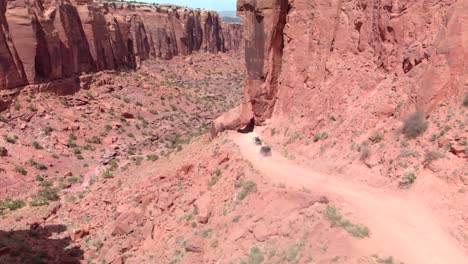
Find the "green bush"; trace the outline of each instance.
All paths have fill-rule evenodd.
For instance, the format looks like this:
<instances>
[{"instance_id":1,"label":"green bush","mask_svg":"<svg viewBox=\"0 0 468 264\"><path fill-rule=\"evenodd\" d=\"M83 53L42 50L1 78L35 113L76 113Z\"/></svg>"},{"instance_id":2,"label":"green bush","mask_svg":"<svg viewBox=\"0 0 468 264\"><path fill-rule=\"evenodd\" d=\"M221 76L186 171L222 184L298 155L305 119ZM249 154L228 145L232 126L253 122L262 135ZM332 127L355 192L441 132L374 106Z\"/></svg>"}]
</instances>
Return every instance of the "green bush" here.
<instances>
[{"instance_id":1,"label":"green bush","mask_svg":"<svg viewBox=\"0 0 468 264\"><path fill-rule=\"evenodd\" d=\"M160 158L156 155L154 154L151 154L147 155L147 160L149 161L153 161L153 162L159 159Z\"/></svg>"},{"instance_id":2,"label":"green bush","mask_svg":"<svg viewBox=\"0 0 468 264\"><path fill-rule=\"evenodd\" d=\"M103 178L106 179L114 178L114 176L111 170L107 169L102 175Z\"/></svg>"},{"instance_id":3,"label":"green bush","mask_svg":"<svg viewBox=\"0 0 468 264\"><path fill-rule=\"evenodd\" d=\"M48 205L50 201L57 201L60 199L59 194L58 195L59 190L58 188L54 188L46 187L39 190L38 193L33 196L33 200L30 201L29 204L34 207Z\"/></svg>"},{"instance_id":4,"label":"green bush","mask_svg":"<svg viewBox=\"0 0 468 264\"><path fill-rule=\"evenodd\" d=\"M48 126L44 128L43 133L46 135L50 135L50 134L53 130L53 128L49 126Z\"/></svg>"},{"instance_id":5,"label":"green bush","mask_svg":"<svg viewBox=\"0 0 468 264\"><path fill-rule=\"evenodd\" d=\"M321 132L320 132L314 135L313 140L315 142L319 141L321 139L327 139L328 137L328 133L325 131Z\"/></svg>"},{"instance_id":6,"label":"green bush","mask_svg":"<svg viewBox=\"0 0 468 264\"><path fill-rule=\"evenodd\" d=\"M433 151L428 151L425 153L424 160L424 164L428 165L428 164L432 163L431 162L444 157L444 155L440 153Z\"/></svg>"},{"instance_id":7,"label":"green bush","mask_svg":"<svg viewBox=\"0 0 468 264\"><path fill-rule=\"evenodd\" d=\"M46 187L38 191L37 195L50 201L58 201L60 198L58 194L58 188L54 188Z\"/></svg>"},{"instance_id":8,"label":"green bush","mask_svg":"<svg viewBox=\"0 0 468 264\"><path fill-rule=\"evenodd\" d=\"M17 139L19 138L16 136L11 136L13 137L7 136L4 137L4 138L6 142L13 144L15 144Z\"/></svg>"},{"instance_id":9,"label":"green bush","mask_svg":"<svg viewBox=\"0 0 468 264\"><path fill-rule=\"evenodd\" d=\"M3 157L8 155L8 152L6 148L4 147L0 147L0 157Z\"/></svg>"},{"instance_id":10,"label":"green bush","mask_svg":"<svg viewBox=\"0 0 468 264\"><path fill-rule=\"evenodd\" d=\"M94 136L90 139L87 139L86 142L96 144L101 144L102 142L100 138L96 136Z\"/></svg>"},{"instance_id":11,"label":"green bush","mask_svg":"<svg viewBox=\"0 0 468 264\"><path fill-rule=\"evenodd\" d=\"M428 125L422 112L418 111L416 111L416 112L407 117L404 121L403 134L404 134L409 138L415 138L423 134L426 130Z\"/></svg>"},{"instance_id":12,"label":"green bush","mask_svg":"<svg viewBox=\"0 0 468 264\"><path fill-rule=\"evenodd\" d=\"M15 171L23 175L27 175L27 171L24 167L20 166L16 166L15 169Z\"/></svg>"},{"instance_id":13,"label":"green bush","mask_svg":"<svg viewBox=\"0 0 468 264\"><path fill-rule=\"evenodd\" d=\"M349 233L354 236L360 238L368 237L369 235L369 230L366 226L359 224L354 224L348 220L344 219L340 213L338 211L336 207L332 206L327 206L327 207L324 212L324 215L330 222L334 227L340 227L344 229Z\"/></svg>"},{"instance_id":14,"label":"green bush","mask_svg":"<svg viewBox=\"0 0 468 264\"><path fill-rule=\"evenodd\" d=\"M256 192L257 190L257 186L255 182L251 181L247 181L242 184L242 188L240 192L237 195L237 200L240 201L241 201L250 194Z\"/></svg>"},{"instance_id":15,"label":"green bush","mask_svg":"<svg viewBox=\"0 0 468 264\"><path fill-rule=\"evenodd\" d=\"M35 141L33 141L32 144L33 147L38 150L43 149L43 148L39 142Z\"/></svg>"},{"instance_id":16,"label":"green bush","mask_svg":"<svg viewBox=\"0 0 468 264\"><path fill-rule=\"evenodd\" d=\"M382 133L378 132L379 133L376 133L370 137L370 140L377 143L382 141L384 139L384 135Z\"/></svg>"},{"instance_id":17,"label":"green bush","mask_svg":"<svg viewBox=\"0 0 468 264\"><path fill-rule=\"evenodd\" d=\"M25 206L27 204L22 200L18 200L20 199L15 200L9 199L9 198L5 200L0 200L0 208L3 207L7 208L13 211L21 208Z\"/></svg>"},{"instance_id":18,"label":"green bush","mask_svg":"<svg viewBox=\"0 0 468 264\"><path fill-rule=\"evenodd\" d=\"M31 167L34 167L39 170L47 170L47 168L44 164L34 161L36 160L30 159L28 162Z\"/></svg>"},{"instance_id":19,"label":"green bush","mask_svg":"<svg viewBox=\"0 0 468 264\"><path fill-rule=\"evenodd\" d=\"M400 181L399 186L402 188L406 188L410 186L414 183L417 178L417 177L414 172L413 172L410 171L405 173Z\"/></svg>"}]
</instances>

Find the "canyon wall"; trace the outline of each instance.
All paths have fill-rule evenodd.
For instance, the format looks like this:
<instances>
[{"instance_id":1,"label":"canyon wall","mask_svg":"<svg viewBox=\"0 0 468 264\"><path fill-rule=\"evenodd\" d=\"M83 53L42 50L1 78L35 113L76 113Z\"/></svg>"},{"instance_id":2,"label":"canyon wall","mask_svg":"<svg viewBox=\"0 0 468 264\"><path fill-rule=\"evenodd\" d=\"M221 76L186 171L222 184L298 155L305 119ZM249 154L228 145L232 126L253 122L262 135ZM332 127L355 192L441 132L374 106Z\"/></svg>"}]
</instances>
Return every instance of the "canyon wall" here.
<instances>
[{"instance_id":1,"label":"canyon wall","mask_svg":"<svg viewBox=\"0 0 468 264\"><path fill-rule=\"evenodd\" d=\"M61 82L60 86L76 84L76 80L79 75L109 69L134 68L143 60L155 57L166 59L170 59L177 55L187 55L195 51L202 51L214 53L240 49L242 27L227 25L226 34L228 41L226 42L221 19L215 11L193 10L175 6L134 4L122 2L104 3L94 3L90 0L69 1L65 0L0 0L0 91L35 84L54 83ZM77 88L70 88L69 92Z\"/></svg>"},{"instance_id":2,"label":"canyon wall","mask_svg":"<svg viewBox=\"0 0 468 264\"><path fill-rule=\"evenodd\" d=\"M323 116L335 113L339 115L353 108L357 116L359 111L394 113L398 111L408 112L418 108L428 113L444 100L452 96L459 97L468 90L468 0L456 0L429 1L385 0L239 0L238 9L244 18L246 61L245 98L241 109L236 109L242 116L234 122L244 123L252 117L259 124L270 118L292 116L304 119L302 123L315 127L324 120ZM361 96L360 101L375 105L356 105L355 98ZM361 122L375 122L365 117Z\"/></svg>"},{"instance_id":3,"label":"canyon wall","mask_svg":"<svg viewBox=\"0 0 468 264\"><path fill-rule=\"evenodd\" d=\"M224 42L226 50L236 50L243 49L244 47L243 42L244 44L243 37L243 25L238 23L223 23Z\"/></svg>"}]
</instances>

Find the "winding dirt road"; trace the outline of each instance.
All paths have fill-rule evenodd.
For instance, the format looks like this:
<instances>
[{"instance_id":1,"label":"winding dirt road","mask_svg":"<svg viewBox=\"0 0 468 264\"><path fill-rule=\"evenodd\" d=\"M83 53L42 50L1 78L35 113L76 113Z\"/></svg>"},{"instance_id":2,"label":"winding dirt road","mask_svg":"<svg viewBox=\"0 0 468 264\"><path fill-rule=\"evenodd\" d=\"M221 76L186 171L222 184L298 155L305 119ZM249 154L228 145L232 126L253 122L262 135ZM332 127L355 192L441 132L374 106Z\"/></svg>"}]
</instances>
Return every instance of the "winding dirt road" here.
<instances>
[{"instance_id":1,"label":"winding dirt road","mask_svg":"<svg viewBox=\"0 0 468 264\"><path fill-rule=\"evenodd\" d=\"M253 144L252 140L256 133L246 134L233 133L228 136L239 146L242 154L246 159L253 163L254 167L274 183L285 183L288 187L299 188L303 187L327 196L332 201L346 201L346 210L353 212L359 222L369 227L371 233L370 238L356 240L357 247L365 254L369 255L382 252L393 256L407 264L468 264L468 256L452 237L448 235L423 203L409 198L402 198L394 194L359 184L349 182L330 175L324 175L296 164L275 152L272 157L264 158L259 153L259 147Z\"/></svg>"}]
</instances>

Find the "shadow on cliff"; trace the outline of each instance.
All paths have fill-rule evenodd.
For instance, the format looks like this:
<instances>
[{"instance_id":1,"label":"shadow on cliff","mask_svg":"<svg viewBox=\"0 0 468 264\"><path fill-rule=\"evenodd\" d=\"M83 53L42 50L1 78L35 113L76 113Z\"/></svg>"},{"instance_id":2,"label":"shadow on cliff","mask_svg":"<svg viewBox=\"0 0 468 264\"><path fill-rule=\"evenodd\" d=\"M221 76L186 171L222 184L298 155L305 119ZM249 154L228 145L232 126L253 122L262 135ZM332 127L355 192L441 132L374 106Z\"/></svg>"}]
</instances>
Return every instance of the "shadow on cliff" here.
<instances>
[{"instance_id":1,"label":"shadow on cliff","mask_svg":"<svg viewBox=\"0 0 468 264\"><path fill-rule=\"evenodd\" d=\"M249 123L243 127L238 129L237 128L237 132L245 134L253 132L255 127L255 119L253 118L251 119L250 119Z\"/></svg>"},{"instance_id":2,"label":"shadow on cliff","mask_svg":"<svg viewBox=\"0 0 468 264\"><path fill-rule=\"evenodd\" d=\"M53 225L42 227L33 225L29 230L18 230L8 231L0 230L0 263L7 263L11 264L22 263L54 263L79 264L83 257L83 251L77 248L71 247L72 243L71 239L67 236L66 238L50 238L67 230L64 225Z\"/></svg>"}]
</instances>

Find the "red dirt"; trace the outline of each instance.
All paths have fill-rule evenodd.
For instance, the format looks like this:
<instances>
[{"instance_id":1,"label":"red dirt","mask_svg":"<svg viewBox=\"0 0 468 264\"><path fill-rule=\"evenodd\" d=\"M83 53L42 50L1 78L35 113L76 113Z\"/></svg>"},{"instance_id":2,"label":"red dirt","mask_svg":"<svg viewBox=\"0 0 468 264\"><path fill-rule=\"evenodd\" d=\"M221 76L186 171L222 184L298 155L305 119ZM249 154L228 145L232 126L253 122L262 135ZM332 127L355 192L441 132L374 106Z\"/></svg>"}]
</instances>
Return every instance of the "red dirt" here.
<instances>
[{"instance_id":1,"label":"red dirt","mask_svg":"<svg viewBox=\"0 0 468 264\"><path fill-rule=\"evenodd\" d=\"M237 25L222 25L214 13L162 6L124 4L94 4L88 1L0 1L0 62L0 223L0 263L85 263L130 264L153 263L247 263L468 264L468 114L468 93L466 87L467 6L464 0L423 1L355 0L238 0L238 8L244 22L245 54L217 52L243 45L239 39L241 28ZM263 157L252 140L257 135L273 150L271 157ZM255 133L241 134L233 131L253 121ZM82 61L66 60L82 52Z\"/></svg>"},{"instance_id":2,"label":"red dirt","mask_svg":"<svg viewBox=\"0 0 468 264\"><path fill-rule=\"evenodd\" d=\"M270 157L264 158L259 153L259 149L251 141L256 134L234 134L230 136L240 147L242 155L250 161L262 174L267 176L272 182L282 183L295 188L306 188L314 192L323 193L333 201L338 201L346 205L346 209L354 213L357 219L369 226L371 233L370 239L358 243L359 249L368 254L375 252L383 252L387 254L394 254L407 263L464 263L468 258L466 254L456 241L445 232L444 223L428 210L427 204L416 196L402 197L398 192L384 192L380 189L344 180L338 177L317 172L312 169L298 165L277 153Z\"/></svg>"}]
</instances>

